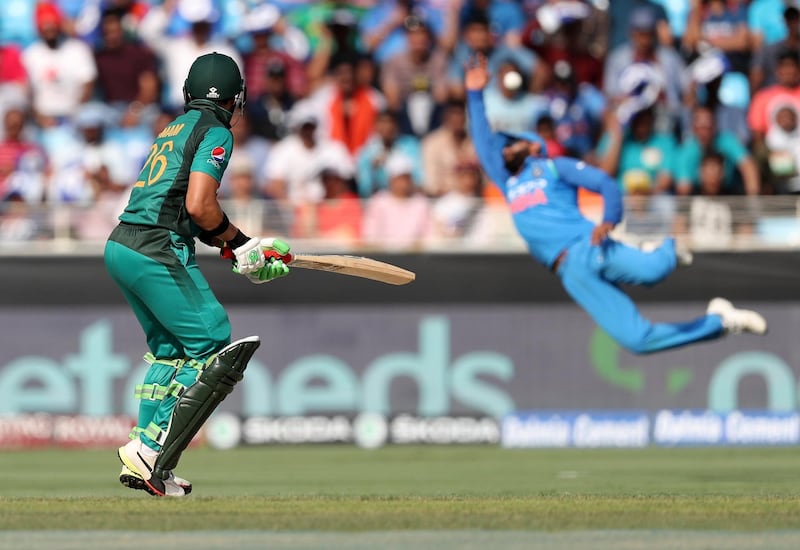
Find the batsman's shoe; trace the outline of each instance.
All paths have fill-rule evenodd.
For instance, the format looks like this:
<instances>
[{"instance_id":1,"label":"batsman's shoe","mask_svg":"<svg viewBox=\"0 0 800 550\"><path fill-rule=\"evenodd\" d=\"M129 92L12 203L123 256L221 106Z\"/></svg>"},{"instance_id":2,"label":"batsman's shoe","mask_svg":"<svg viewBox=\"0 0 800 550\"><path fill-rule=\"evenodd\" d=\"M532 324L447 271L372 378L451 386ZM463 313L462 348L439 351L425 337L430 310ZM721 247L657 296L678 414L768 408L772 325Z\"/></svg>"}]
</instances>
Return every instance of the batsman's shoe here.
<instances>
[{"instance_id":1,"label":"batsman's shoe","mask_svg":"<svg viewBox=\"0 0 800 550\"><path fill-rule=\"evenodd\" d=\"M141 443L138 439L134 439L118 449L118 455L123 465L133 472L141 477L144 484L144 490L155 496L169 496L178 497L185 496L185 490L173 482L167 484L167 480L163 480L152 474L154 464L157 457L148 458L142 450Z\"/></svg>"},{"instance_id":2,"label":"batsman's shoe","mask_svg":"<svg viewBox=\"0 0 800 550\"><path fill-rule=\"evenodd\" d=\"M735 308L731 302L722 298L715 298L710 301L707 310L707 314L715 314L720 316L724 327L727 333L737 334L747 332L759 335L764 335L767 331L767 323L763 316L753 310L739 309Z\"/></svg>"},{"instance_id":3,"label":"batsman's shoe","mask_svg":"<svg viewBox=\"0 0 800 550\"><path fill-rule=\"evenodd\" d=\"M137 490L144 490L150 492L142 477L123 464L122 469L119 475L119 482L126 487ZM183 478L174 475L171 471L170 476L165 482L165 486L172 483L183 489L185 495L189 495L192 491L192 486L191 482Z\"/></svg>"}]
</instances>

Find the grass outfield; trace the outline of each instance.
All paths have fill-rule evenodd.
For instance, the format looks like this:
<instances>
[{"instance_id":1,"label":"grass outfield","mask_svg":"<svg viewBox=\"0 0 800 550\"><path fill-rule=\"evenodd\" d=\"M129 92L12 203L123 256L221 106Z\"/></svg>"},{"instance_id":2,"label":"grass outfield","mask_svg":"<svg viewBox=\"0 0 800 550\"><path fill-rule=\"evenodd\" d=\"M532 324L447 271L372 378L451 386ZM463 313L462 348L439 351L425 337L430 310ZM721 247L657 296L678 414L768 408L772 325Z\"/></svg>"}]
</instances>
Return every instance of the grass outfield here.
<instances>
[{"instance_id":1,"label":"grass outfield","mask_svg":"<svg viewBox=\"0 0 800 550\"><path fill-rule=\"evenodd\" d=\"M367 532L419 530L562 531L611 530L694 530L750 532L783 531L800 533L800 448L750 449L538 450L506 450L494 447L388 447L373 451L341 446L265 447L220 451L192 448L182 459L180 474L192 480L196 491L187 499L159 499L121 487L115 479L119 468L114 451L49 451L0 453L0 530L129 530L143 524L160 531L231 530Z\"/></svg>"}]
</instances>

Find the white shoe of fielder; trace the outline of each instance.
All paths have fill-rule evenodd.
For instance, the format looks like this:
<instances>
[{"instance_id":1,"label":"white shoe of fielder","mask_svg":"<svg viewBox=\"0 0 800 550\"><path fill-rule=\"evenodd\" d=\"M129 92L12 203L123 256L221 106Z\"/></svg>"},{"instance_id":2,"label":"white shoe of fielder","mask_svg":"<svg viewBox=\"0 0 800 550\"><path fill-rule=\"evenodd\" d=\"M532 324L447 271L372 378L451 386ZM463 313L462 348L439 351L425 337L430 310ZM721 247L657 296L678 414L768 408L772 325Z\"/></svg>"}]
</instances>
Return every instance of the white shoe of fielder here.
<instances>
[{"instance_id":1,"label":"white shoe of fielder","mask_svg":"<svg viewBox=\"0 0 800 550\"><path fill-rule=\"evenodd\" d=\"M714 298L709 303L707 310L707 314L715 314L720 316L724 327L727 333L737 334L747 332L759 335L764 335L767 331L767 323L763 316L753 310L739 309L735 308L731 302L723 298Z\"/></svg>"},{"instance_id":2,"label":"white shoe of fielder","mask_svg":"<svg viewBox=\"0 0 800 550\"><path fill-rule=\"evenodd\" d=\"M131 470L123 464L119 477L120 483L126 487L137 490L144 490L150 492L142 477L137 473ZM168 482L171 482L183 489L185 495L192 493L192 486L191 482L178 476L175 476L173 472L170 472L170 478L164 482L166 486Z\"/></svg>"},{"instance_id":3,"label":"white shoe of fielder","mask_svg":"<svg viewBox=\"0 0 800 550\"><path fill-rule=\"evenodd\" d=\"M152 474L157 455L153 455L144 451L140 439L134 439L118 449L118 455L124 467L140 477L144 484L143 489L152 495L158 496L182 497L187 494L183 487L176 483L172 474L167 480L163 480ZM119 480L122 481L122 473Z\"/></svg>"}]
</instances>

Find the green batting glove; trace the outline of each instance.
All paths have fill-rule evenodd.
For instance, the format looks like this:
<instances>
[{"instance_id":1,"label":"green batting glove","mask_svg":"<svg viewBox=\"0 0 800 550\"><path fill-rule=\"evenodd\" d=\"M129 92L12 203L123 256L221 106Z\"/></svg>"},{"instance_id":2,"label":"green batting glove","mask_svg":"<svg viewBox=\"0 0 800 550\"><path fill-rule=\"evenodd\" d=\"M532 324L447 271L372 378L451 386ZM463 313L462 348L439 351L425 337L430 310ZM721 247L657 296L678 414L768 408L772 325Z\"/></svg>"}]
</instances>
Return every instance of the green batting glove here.
<instances>
[{"instance_id":1,"label":"green batting glove","mask_svg":"<svg viewBox=\"0 0 800 550\"><path fill-rule=\"evenodd\" d=\"M290 270L289 266L279 259L270 259L266 265L257 271L247 275L248 279L255 284L262 284L281 277L287 276Z\"/></svg>"},{"instance_id":2,"label":"green batting glove","mask_svg":"<svg viewBox=\"0 0 800 550\"><path fill-rule=\"evenodd\" d=\"M267 249L272 250L283 256L290 252L290 245L286 242L280 239L276 238L263 238L260 243L261 249Z\"/></svg>"}]
</instances>

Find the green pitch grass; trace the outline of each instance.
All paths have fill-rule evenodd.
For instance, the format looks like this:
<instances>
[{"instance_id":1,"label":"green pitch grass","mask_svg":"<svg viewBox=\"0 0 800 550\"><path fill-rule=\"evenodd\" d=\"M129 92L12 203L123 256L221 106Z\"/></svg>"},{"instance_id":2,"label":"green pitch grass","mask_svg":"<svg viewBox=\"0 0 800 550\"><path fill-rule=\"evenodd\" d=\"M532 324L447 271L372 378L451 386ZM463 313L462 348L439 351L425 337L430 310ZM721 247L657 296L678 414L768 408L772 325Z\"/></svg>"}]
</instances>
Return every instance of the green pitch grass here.
<instances>
[{"instance_id":1,"label":"green pitch grass","mask_svg":"<svg viewBox=\"0 0 800 550\"><path fill-rule=\"evenodd\" d=\"M131 530L142 524L159 531L222 530L311 531L357 532L420 530L524 530L547 531L622 530L697 530L751 532L800 529L800 449L685 449L524 451L485 447L389 447L372 451L336 446L266 447L221 451L191 448L182 459L180 474L192 480L196 491L186 499L159 499L120 486L116 478L119 468L114 450L11 452L0 453L0 530Z\"/></svg>"}]
</instances>

